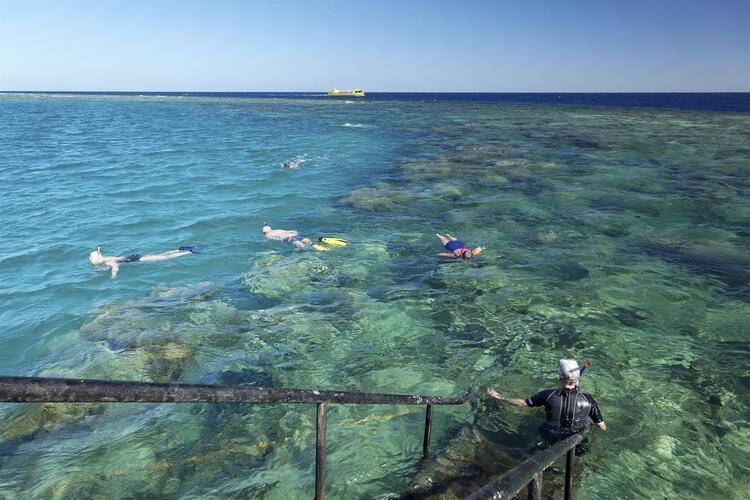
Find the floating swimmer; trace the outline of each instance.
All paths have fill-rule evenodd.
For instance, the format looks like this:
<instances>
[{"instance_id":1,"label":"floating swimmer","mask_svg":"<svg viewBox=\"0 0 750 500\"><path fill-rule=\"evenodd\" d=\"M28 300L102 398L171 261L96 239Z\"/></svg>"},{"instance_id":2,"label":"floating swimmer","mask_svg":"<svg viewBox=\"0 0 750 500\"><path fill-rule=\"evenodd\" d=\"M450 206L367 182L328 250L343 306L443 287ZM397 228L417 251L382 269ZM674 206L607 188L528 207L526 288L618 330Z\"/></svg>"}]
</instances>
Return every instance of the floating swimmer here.
<instances>
[{"instance_id":1,"label":"floating swimmer","mask_svg":"<svg viewBox=\"0 0 750 500\"><path fill-rule=\"evenodd\" d=\"M485 250L485 246L479 246L472 250L462 241L446 233L446 237L440 234L435 234L440 240L444 247L448 252L439 253L438 255L448 257L454 258L469 259Z\"/></svg>"},{"instance_id":2,"label":"floating swimmer","mask_svg":"<svg viewBox=\"0 0 750 500\"><path fill-rule=\"evenodd\" d=\"M147 262L167 260L196 252L196 246L183 246L175 250L170 251L158 254L145 254L147 255L134 254L126 256L103 256L99 247L90 253L89 260L93 265L100 266L106 266L110 268L112 278L116 277L118 273L120 264L135 262Z\"/></svg>"},{"instance_id":3,"label":"floating swimmer","mask_svg":"<svg viewBox=\"0 0 750 500\"><path fill-rule=\"evenodd\" d=\"M287 169L295 169L299 167L303 162L307 161L306 155L300 155L291 160L282 163L282 168Z\"/></svg>"},{"instance_id":4,"label":"floating swimmer","mask_svg":"<svg viewBox=\"0 0 750 500\"><path fill-rule=\"evenodd\" d=\"M267 239L281 241L285 243L290 243L300 249L304 249L308 246L314 245L310 239L301 235L298 231L292 230L288 230L272 229L265 221L263 224L262 232Z\"/></svg>"}]
</instances>

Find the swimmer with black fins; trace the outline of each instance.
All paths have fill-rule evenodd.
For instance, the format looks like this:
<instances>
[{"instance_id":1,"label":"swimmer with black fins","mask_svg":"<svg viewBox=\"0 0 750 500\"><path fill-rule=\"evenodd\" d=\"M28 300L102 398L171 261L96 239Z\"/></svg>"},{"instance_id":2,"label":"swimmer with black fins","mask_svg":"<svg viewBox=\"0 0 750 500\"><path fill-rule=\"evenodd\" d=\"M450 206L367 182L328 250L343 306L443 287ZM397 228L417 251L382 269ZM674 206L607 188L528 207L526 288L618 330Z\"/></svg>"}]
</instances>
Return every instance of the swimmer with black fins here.
<instances>
[{"instance_id":1,"label":"swimmer with black fins","mask_svg":"<svg viewBox=\"0 0 750 500\"><path fill-rule=\"evenodd\" d=\"M485 250L485 246L480 246L473 249L470 249L466 243L446 233L446 235L436 234L447 251L437 254L441 256L453 258L470 259Z\"/></svg>"},{"instance_id":2,"label":"swimmer with black fins","mask_svg":"<svg viewBox=\"0 0 750 500\"><path fill-rule=\"evenodd\" d=\"M182 246L175 250L157 254L145 254L147 255L134 254L126 256L103 256L99 247L90 253L89 260L94 266L108 266L111 270L111 277L115 278L118 273L120 264L135 262L149 262L166 260L198 252L196 246L193 245L189 246Z\"/></svg>"}]
</instances>

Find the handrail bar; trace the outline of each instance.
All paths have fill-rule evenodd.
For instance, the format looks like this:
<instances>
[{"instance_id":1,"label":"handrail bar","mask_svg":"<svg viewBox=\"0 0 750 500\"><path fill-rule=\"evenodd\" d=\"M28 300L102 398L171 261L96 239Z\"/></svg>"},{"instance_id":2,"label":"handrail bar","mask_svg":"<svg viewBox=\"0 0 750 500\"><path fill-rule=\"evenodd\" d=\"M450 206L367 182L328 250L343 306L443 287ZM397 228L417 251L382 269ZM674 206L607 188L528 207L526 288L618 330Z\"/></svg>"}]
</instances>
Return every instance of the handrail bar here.
<instances>
[{"instance_id":1,"label":"handrail bar","mask_svg":"<svg viewBox=\"0 0 750 500\"><path fill-rule=\"evenodd\" d=\"M19 403L68 403L89 402L112 403L239 403L252 404L313 403L317 405L316 418L315 500L325 500L326 418L326 408L328 403L345 404L426 405L425 429L423 443L423 458L428 458L432 419L432 405L460 405L469 401L469 397L448 397L321 390L224 386L199 384L157 383L148 382L36 377L0 377L0 402Z\"/></svg>"},{"instance_id":2,"label":"handrail bar","mask_svg":"<svg viewBox=\"0 0 750 500\"><path fill-rule=\"evenodd\" d=\"M467 398L356 392L323 390L223 386L198 384L158 383L131 381L30 377L0 377L0 402L20 403L25 402L48 403L83 402L224 403L248 403L255 404L288 403L382 404L395 405L459 405L466 402Z\"/></svg>"},{"instance_id":3,"label":"handrail bar","mask_svg":"<svg viewBox=\"0 0 750 500\"><path fill-rule=\"evenodd\" d=\"M574 434L558 442L552 446L535 454L501 476L489 483L466 498L466 500L508 500L514 498L525 486L529 485L529 498L541 498L541 479L542 473L564 454L568 453L566 469L565 494L566 499L571 498L572 470L572 462L573 448L583 440L589 429L585 429L584 431Z\"/></svg>"}]
</instances>

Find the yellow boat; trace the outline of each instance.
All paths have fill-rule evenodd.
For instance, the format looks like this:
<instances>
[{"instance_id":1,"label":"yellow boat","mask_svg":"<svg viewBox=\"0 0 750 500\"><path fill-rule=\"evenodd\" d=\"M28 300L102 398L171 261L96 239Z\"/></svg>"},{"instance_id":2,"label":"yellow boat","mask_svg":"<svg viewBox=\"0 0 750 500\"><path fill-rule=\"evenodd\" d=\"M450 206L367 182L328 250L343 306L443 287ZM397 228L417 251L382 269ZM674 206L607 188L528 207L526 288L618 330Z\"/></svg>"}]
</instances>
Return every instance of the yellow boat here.
<instances>
[{"instance_id":1,"label":"yellow boat","mask_svg":"<svg viewBox=\"0 0 750 500\"><path fill-rule=\"evenodd\" d=\"M354 96L359 97L364 97L365 93L362 89L348 90L341 90L334 87L331 91L328 92L328 96L343 96L350 97Z\"/></svg>"}]
</instances>

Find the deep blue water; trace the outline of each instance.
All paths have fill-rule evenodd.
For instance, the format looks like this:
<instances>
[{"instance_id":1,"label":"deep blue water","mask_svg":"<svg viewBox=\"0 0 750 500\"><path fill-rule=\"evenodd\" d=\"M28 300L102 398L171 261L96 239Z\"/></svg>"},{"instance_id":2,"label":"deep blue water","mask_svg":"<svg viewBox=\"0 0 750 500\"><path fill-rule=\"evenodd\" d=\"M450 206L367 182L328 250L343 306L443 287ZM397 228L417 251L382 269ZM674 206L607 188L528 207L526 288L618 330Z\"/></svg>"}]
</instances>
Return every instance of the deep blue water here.
<instances>
[{"instance_id":1,"label":"deep blue water","mask_svg":"<svg viewBox=\"0 0 750 500\"><path fill-rule=\"evenodd\" d=\"M677 93L443 93L439 92L431 93L368 92L364 98L339 98L343 99L390 100L436 102L524 103L529 104L549 104L635 108L654 108L717 111L750 112L750 93L745 92ZM52 94L108 95L135 96L189 96L202 97L257 98L332 99L321 92L140 92L48 92Z\"/></svg>"}]
</instances>

